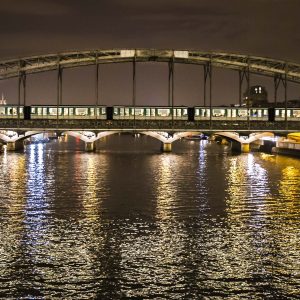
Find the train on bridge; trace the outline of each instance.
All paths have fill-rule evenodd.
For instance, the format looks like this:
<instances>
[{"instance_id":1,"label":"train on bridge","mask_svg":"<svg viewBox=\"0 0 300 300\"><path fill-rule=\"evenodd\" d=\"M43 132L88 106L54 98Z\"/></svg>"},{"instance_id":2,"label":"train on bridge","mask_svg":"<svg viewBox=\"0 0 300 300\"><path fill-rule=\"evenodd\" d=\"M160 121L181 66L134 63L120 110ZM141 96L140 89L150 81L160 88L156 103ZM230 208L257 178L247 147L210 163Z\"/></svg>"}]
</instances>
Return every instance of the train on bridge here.
<instances>
[{"instance_id":1,"label":"train on bridge","mask_svg":"<svg viewBox=\"0 0 300 300\"><path fill-rule=\"evenodd\" d=\"M20 106L20 113L18 114L18 105L0 105L0 119L10 119L19 118L27 120L34 119L88 119L111 120L178 120L189 121L214 120L241 121L245 120L256 121L267 121L271 122L278 121L300 121L300 108L288 108L286 111L285 108L265 108L259 107L255 108L237 107L211 107L198 106L194 107L178 106L171 107L165 106L116 106L110 107L106 106L84 105L62 105L64 106L46 105Z\"/></svg>"}]
</instances>

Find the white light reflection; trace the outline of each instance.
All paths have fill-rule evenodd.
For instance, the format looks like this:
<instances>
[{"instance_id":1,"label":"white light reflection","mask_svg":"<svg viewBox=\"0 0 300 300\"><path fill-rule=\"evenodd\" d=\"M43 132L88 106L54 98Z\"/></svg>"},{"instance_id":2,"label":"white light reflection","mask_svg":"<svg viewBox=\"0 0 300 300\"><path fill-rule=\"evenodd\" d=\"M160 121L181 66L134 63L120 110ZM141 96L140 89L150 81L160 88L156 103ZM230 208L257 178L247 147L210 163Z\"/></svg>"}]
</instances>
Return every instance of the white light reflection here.
<instances>
[{"instance_id":1,"label":"white light reflection","mask_svg":"<svg viewBox=\"0 0 300 300\"><path fill-rule=\"evenodd\" d=\"M27 233L26 244L27 242L28 250L31 255L39 252L39 247L43 242L44 236L48 236L45 232L47 229L49 210L49 205L46 194L46 186L47 182L44 157L44 144L34 144L29 146L29 159L27 168L28 170L27 184L26 186L27 192L26 194L27 198L25 210L25 218L24 222L26 227ZM33 259L36 256L32 256Z\"/></svg>"}]
</instances>

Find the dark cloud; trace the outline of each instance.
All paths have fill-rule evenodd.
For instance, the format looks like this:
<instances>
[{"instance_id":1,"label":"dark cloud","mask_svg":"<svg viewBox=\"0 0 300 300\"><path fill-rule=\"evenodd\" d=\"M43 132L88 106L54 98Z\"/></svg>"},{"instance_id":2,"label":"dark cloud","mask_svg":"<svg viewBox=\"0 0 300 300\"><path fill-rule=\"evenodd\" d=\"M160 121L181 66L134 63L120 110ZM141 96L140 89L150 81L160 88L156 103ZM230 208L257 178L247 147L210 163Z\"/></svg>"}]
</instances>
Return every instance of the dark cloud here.
<instances>
[{"instance_id":1,"label":"dark cloud","mask_svg":"<svg viewBox=\"0 0 300 300\"><path fill-rule=\"evenodd\" d=\"M299 0L251 0L247 1L235 0L150 0L38 0L0 0L0 59L36 54L51 53L69 50L80 50L102 48L167 48L211 50L266 56L300 62L300 38L299 33L300 23L299 12L300 4ZM225 95L221 100L235 97L235 89L229 92L224 83L224 91L214 93L219 97ZM165 85L158 85L157 90L165 89ZM164 75L156 75L163 80ZM189 93L191 86L185 88ZM191 94L199 93L191 91ZM115 98L120 97L121 92ZM195 70L193 72L198 76Z\"/></svg>"}]
</instances>

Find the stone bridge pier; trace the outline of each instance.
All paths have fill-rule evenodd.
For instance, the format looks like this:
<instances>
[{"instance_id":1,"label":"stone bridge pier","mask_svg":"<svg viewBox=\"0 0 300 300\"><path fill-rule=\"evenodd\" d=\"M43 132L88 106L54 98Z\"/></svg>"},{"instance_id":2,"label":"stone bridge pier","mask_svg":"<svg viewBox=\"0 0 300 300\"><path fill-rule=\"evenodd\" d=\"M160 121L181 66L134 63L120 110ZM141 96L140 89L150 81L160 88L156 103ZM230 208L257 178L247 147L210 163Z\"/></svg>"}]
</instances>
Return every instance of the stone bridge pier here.
<instances>
[{"instance_id":1,"label":"stone bridge pier","mask_svg":"<svg viewBox=\"0 0 300 300\"><path fill-rule=\"evenodd\" d=\"M231 142L231 147L232 151L246 153L250 152L250 146L251 144L260 140L265 137L274 137L274 133L268 132L258 133L260 132L253 133L251 134L247 137L241 137L238 133L232 132L218 132L214 134L216 135L226 139Z\"/></svg>"}]
</instances>

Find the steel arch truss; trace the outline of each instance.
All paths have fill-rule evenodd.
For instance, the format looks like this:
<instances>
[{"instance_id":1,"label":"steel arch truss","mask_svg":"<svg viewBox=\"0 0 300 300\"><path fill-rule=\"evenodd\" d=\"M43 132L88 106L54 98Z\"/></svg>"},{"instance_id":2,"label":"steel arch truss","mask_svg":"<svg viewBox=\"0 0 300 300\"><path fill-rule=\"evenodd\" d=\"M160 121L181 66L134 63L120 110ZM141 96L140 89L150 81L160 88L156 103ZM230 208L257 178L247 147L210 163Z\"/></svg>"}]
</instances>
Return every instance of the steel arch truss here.
<instances>
[{"instance_id":1,"label":"steel arch truss","mask_svg":"<svg viewBox=\"0 0 300 300\"><path fill-rule=\"evenodd\" d=\"M149 61L168 62L204 65L210 64L213 66L234 70L242 71L248 69L250 72L267 76L280 76L285 75L288 81L300 83L300 64L293 63L282 60L271 59L262 57L244 55L213 52L205 52L185 50L168 50L146 49L114 49L112 50L103 50L81 51L36 56L0 61L0 79L17 77L21 74L30 74L55 70L62 68L71 68L75 67L110 63L133 62L145 62Z\"/></svg>"}]
</instances>

